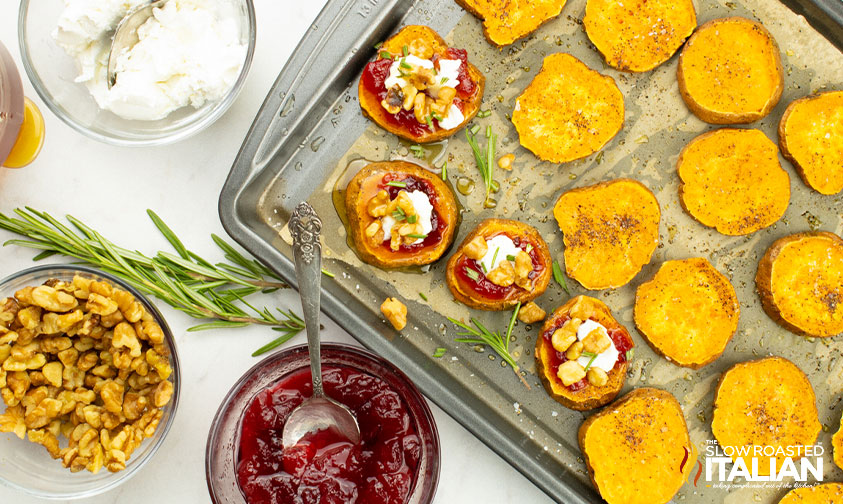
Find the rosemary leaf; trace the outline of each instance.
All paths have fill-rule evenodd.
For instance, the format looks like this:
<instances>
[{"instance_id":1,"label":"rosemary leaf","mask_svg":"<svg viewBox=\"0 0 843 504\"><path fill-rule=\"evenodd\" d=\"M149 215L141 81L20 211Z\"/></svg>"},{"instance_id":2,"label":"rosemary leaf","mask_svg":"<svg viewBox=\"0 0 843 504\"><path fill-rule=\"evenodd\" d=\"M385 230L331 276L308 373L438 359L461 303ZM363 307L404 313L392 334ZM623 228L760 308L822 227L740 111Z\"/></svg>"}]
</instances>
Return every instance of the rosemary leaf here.
<instances>
[{"instance_id":1,"label":"rosemary leaf","mask_svg":"<svg viewBox=\"0 0 843 504\"><path fill-rule=\"evenodd\" d=\"M555 280L565 291L569 295L571 294L566 282L565 277L557 261L553 261L552 268L553 276Z\"/></svg>"}]
</instances>

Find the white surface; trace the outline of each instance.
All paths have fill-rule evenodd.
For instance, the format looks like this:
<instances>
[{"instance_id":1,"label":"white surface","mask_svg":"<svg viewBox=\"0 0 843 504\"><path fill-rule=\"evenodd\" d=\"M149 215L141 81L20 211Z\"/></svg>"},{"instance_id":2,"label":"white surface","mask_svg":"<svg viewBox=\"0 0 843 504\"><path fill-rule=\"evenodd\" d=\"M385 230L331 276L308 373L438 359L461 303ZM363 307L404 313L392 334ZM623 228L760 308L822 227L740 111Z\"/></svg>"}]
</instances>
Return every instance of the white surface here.
<instances>
[{"instance_id":1,"label":"white surface","mask_svg":"<svg viewBox=\"0 0 843 504\"><path fill-rule=\"evenodd\" d=\"M144 213L148 207L160 214L191 249L212 259L219 258L209 236L211 232L225 236L217 214L218 193L249 126L275 77L325 2L257 0L258 38L254 62L247 82L235 105L217 122L201 134L171 146L130 149L103 145L76 133L47 111L23 75L25 93L36 101L45 115L47 134L45 146L37 162L21 170L0 169L0 211L7 214L17 207L27 205L59 215L73 214L121 245L151 254L167 245ZM176 335L183 368L182 397L174 427L153 461L121 488L83 502L100 504L169 503L189 504L209 502L204 472L204 455L207 432L219 403L236 379L257 361L249 353L273 337L273 332L257 327L186 334L194 321L158 302ZM442 469L436 503L548 503L550 499L433 404L442 444ZM0 39L15 56L21 70L16 32L17 1L0 2ZM33 251L14 247L0 248L0 277L30 266ZM25 504L42 502L0 485L0 504ZM324 339L334 341L354 341L326 317ZM278 296L278 305L301 311L295 294L288 292ZM0 242L13 237L0 231ZM304 343L303 334L290 344Z\"/></svg>"}]
</instances>

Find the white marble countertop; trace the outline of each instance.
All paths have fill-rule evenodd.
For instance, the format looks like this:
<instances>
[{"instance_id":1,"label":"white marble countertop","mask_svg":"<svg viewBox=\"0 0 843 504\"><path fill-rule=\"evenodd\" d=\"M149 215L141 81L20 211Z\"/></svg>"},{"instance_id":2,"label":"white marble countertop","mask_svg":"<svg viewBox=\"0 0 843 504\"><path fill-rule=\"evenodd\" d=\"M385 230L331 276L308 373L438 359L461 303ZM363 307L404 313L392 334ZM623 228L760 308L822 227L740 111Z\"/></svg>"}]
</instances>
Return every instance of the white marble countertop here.
<instances>
[{"instance_id":1,"label":"white marble countertop","mask_svg":"<svg viewBox=\"0 0 843 504\"><path fill-rule=\"evenodd\" d=\"M39 105L45 117L47 136L40 158L22 170L0 169L0 212L7 213L25 204L60 216L71 213L121 245L150 253L168 247L144 212L153 208L193 250L210 258L220 257L209 237L212 232L225 236L217 214L218 194L244 136L275 77L323 5L325 0L299 1L255 0L258 25L257 45L252 69L238 100L222 118L200 134L171 146L147 148L124 148L108 146L86 138L65 125L44 106L23 73L16 33L18 2L0 2L0 39L14 55L23 76L25 93ZM173 428L155 458L127 483L112 491L84 501L94 504L155 502L188 504L209 502L204 472L204 457L207 432L220 401L238 377L257 361L249 353L274 337L271 331L258 327L190 333L184 331L196 321L158 302L176 335L183 371L182 397ZM443 448L437 503L550 503L547 496L432 403ZM0 278L32 265L33 251L14 247L0 248ZM41 501L0 485L0 503L28 504ZM323 338L329 341L353 342L352 338L327 319ZM278 295L279 307L301 309L294 291ZM303 334L288 344L304 343ZM0 242L12 237L0 230Z\"/></svg>"}]
</instances>

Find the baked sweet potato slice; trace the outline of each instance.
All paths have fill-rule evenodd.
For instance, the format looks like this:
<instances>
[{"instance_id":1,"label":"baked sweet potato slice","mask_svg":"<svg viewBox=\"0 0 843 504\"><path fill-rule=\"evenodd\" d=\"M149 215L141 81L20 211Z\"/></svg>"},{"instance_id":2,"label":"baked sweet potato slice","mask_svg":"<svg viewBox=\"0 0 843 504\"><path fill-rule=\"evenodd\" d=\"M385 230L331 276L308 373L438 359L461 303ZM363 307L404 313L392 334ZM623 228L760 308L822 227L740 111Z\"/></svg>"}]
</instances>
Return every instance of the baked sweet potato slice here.
<instances>
[{"instance_id":1,"label":"baked sweet potato slice","mask_svg":"<svg viewBox=\"0 0 843 504\"><path fill-rule=\"evenodd\" d=\"M752 446L783 448L800 445L805 446L814 444L821 428L813 389L807 377L798 367L788 360L780 357L770 357L737 364L722 374L716 389L712 422L712 432L725 453L733 459L744 458L745 467L753 467L753 458L757 459L758 475L769 475L772 463L779 472L785 459L783 450L778 450L779 454L754 453ZM748 456L742 457L739 450L748 450Z\"/></svg>"},{"instance_id":2,"label":"baked sweet potato slice","mask_svg":"<svg viewBox=\"0 0 843 504\"><path fill-rule=\"evenodd\" d=\"M363 261L381 268L396 268L429 264L441 258L453 242L458 223L457 205L453 194L446 184L436 175L416 165L401 161L372 163L365 167L353 177L346 188L345 203L351 236L357 253Z\"/></svg>"},{"instance_id":3,"label":"baked sweet potato slice","mask_svg":"<svg viewBox=\"0 0 843 504\"><path fill-rule=\"evenodd\" d=\"M783 497L778 504L833 504L843 502L843 483L831 482L808 487L794 488Z\"/></svg>"},{"instance_id":4,"label":"baked sweet potato slice","mask_svg":"<svg viewBox=\"0 0 843 504\"><path fill-rule=\"evenodd\" d=\"M692 0L628 0L621 2L614 0L587 0L583 22L586 34L605 59L607 64L622 71L637 72L648 71L667 61L693 32L697 25L696 14Z\"/></svg>"},{"instance_id":5,"label":"baked sweet potato slice","mask_svg":"<svg viewBox=\"0 0 843 504\"><path fill-rule=\"evenodd\" d=\"M449 260L446 273L448 286L456 299L470 307L483 310L505 310L519 303L525 304L539 296L547 289L552 272L552 258L546 243L536 229L522 222L504 219L486 219L479 224L463 241ZM526 256L518 257L523 252ZM511 263L505 266L504 261Z\"/></svg>"},{"instance_id":6,"label":"baked sweet potato slice","mask_svg":"<svg viewBox=\"0 0 843 504\"><path fill-rule=\"evenodd\" d=\"M840 424L839 428L832 438L833 458L834 462L839 468L843 469L843 418L841 418Z\"/></svg>"},{"instance_id":7,"label":"baked sweet potato slice","mask_svg":"<svg viewBox=\"0 0 843 504\"><path fill-rule=\"evenodd\" d=\"M579 428L578 440L591 480L603 499L609 504L664 504L670 501L682 486L691 469L695 467L694 458L695 449L692 444L680 404L673 395L666 391L653 388L637 388L600 412L588 418Z\"/></svg>"},{"instance_id":8,"label":"baked sweet potato slice","mask_svg":"<svg viewBox=\"0 0 843 504\"><path fill-rule=\"evenodd\" d=\"M595 290L619 287L627 283L648 263L658 243L659 235L660 209L659 204L652 192L641 183L630 179L619 179L571 190L562 194L556 202L553 213L564 236L564 255L567 274L587 289Z\"/></svg>"},{"instance_id":9,"label":"baked sweet potato slice","mask_svg":"<svg viewBox=\"0 0 843 504\"><path fill-rule=\"evenodd\" d=\"M734 288L726 277L718 271L705 258L690 258L692 259L665 261L652 280L639 286L636 292L634 311L634 320L637 328L654 350L677 365L697 369L717 359L723 352L736 331L740 314L739 304Z\"/></svg>"},{"instance_id":10,"label":"baked sweet potato slice","mask_svg":"<svg viewBox=\"0 0 843 504\"><path fill-rule=\"evenodd\" d=\"M843 190L843 91L831 91L803 98L792 102L787 108L779 124L779 144L783 154L796 168L806 185L822 194L829 195L835 194Z\"/></svg>"},{"instance_id":11,"label":"baked sweet potato slice","mask_svg":"<svg viewBox=\"0 0 843 504\"><path fill-rule=\"evenodd\" d=\"M538 29L541 25L559 15L567 0L455 0L459 5L476 17L483 21L484 34L489 42L499 47L508 45Z\"/></svg>"},{"instance_id":12,"label":"baked sweet potato slice","mask_svg":"<svg viewBox=\"0 0 843 504\"><path fill-rule=\"evenodd\" d=\"M443 39L429 27L410 24L380 46L377 58L364 68L358 87L359 100L363 114L389 132L415 143L427 143L437 141L453 135L474 118L481 106L485 83L485 76L467 60L467 51L449 47ZM439 64L444 61L461 61L458 68L449 70ZM464 119L456 123L454 118L459 119L460 113ZM459 113L453 112L452 107L459 109ZM389 79L394 74L395 81Z\"/></svg>"},{"instance_id":13,"label":"baked sweet potato slice","mask_svg":"<svg viewBox=\"0 0 843 504\"><path fill-rule=\"evenodd\" d=\"M677 171L680 179L679 192L681 205L693 218L725 235L746 235L773 224L780 219L788 207L790 196L790 177L780 165L776 146L760 130L724 128L706 133L695 138L682 150L677 163Z\"/></svg>"},{"instance_id":14,"label":"baked sweet potato slice","mask_svg":"<svg viewBox=\"0 0 843 504\"><path fill-rule=\"evenodd\" d=\"M586 296L578 296L571 299L552 313L546 320L536 341L535 355L537 372L548 394L554 399L569 408L580 411L593 409L613 401L623 387L631 356L629 352L635 345L628 332L612 315L608 307L600 300ZM596 356L588 354L589 345L587 336L581 339L579 332L588 332L593 329L603 332L611 341L611 346ZM571 377L567 385L560 373L560 367L566 368L578 364L584 369L588 367L582 377L575 381L577 376ZM578 343L582 345L579 355L571 347ZM603 329L594 325L598 323Z\"/></svg>"},{"instance_id":15,"label":"baked sweet potato slice","mask_svg":"<svg viewBox=\"0 0 843 504\"><path fill-rule=\"evenodd\" d=\"M756 276L756 286L765 312L776 322L794 333L806 336L828 337L843 333L843 238L829 232L804 232L781 238L773 243L760 261Z\"/></svg>"},{"instance_id":16,"label":"baked sweet potato slice","mask_svg":"<svg viewBox=\"0 0 843 504\"><path fill-rule=\"evenodd\" d=\"M766 116L780 100L784 85L782 68L778 45L770 33L760 23L740 17L730 17L710 21L700 26L687 42L680 55L677 74L681 95L692 112L702 120L714 124L743 124L753 122Z\"/></svg>"},{"instance_id":17,"label":"baked sweet potato slice","mask_svg":"<svg viewBox=\"0 0 843 504\"><path fill-rule=\"evenodd\" d=\"M538 158L555 163L568 162L585 157L599 150L621 130L624 120L624 99L613 78L599 74L571 55L560 53L545 57L541 70L526 89L516 100L512 121L518 131L521 145L534 153Z\"/></svg>"}]
</instances>

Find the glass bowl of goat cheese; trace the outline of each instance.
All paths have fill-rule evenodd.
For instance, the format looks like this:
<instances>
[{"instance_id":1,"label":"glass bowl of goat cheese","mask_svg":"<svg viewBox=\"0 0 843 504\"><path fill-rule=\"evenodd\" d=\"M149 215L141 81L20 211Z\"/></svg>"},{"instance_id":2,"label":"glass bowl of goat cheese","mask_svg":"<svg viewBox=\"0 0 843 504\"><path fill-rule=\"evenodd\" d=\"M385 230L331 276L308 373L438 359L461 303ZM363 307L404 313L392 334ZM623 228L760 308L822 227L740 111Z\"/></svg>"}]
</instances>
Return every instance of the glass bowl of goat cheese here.
<instances>
[{"instance_id":1,"label":"glass bowl of goat cheese","mask_svg":"<svg viewBox=\"0 0 843 504\"><path fill-rule=\"evenodd\" d=\"M21 0L18 33L24 68L37 92L49 108L68 125L94 139L116 145L159 145L175 142L199 132L220 117L234 101L246 78L255 47L255 14L252 0L170 0L153 9L152 16L137 29L138 41L116 58L116 82L109 88L107 80L108 60L114 31L127 14L146 4L150 0Z\"/></svg>"}]
</instances>

